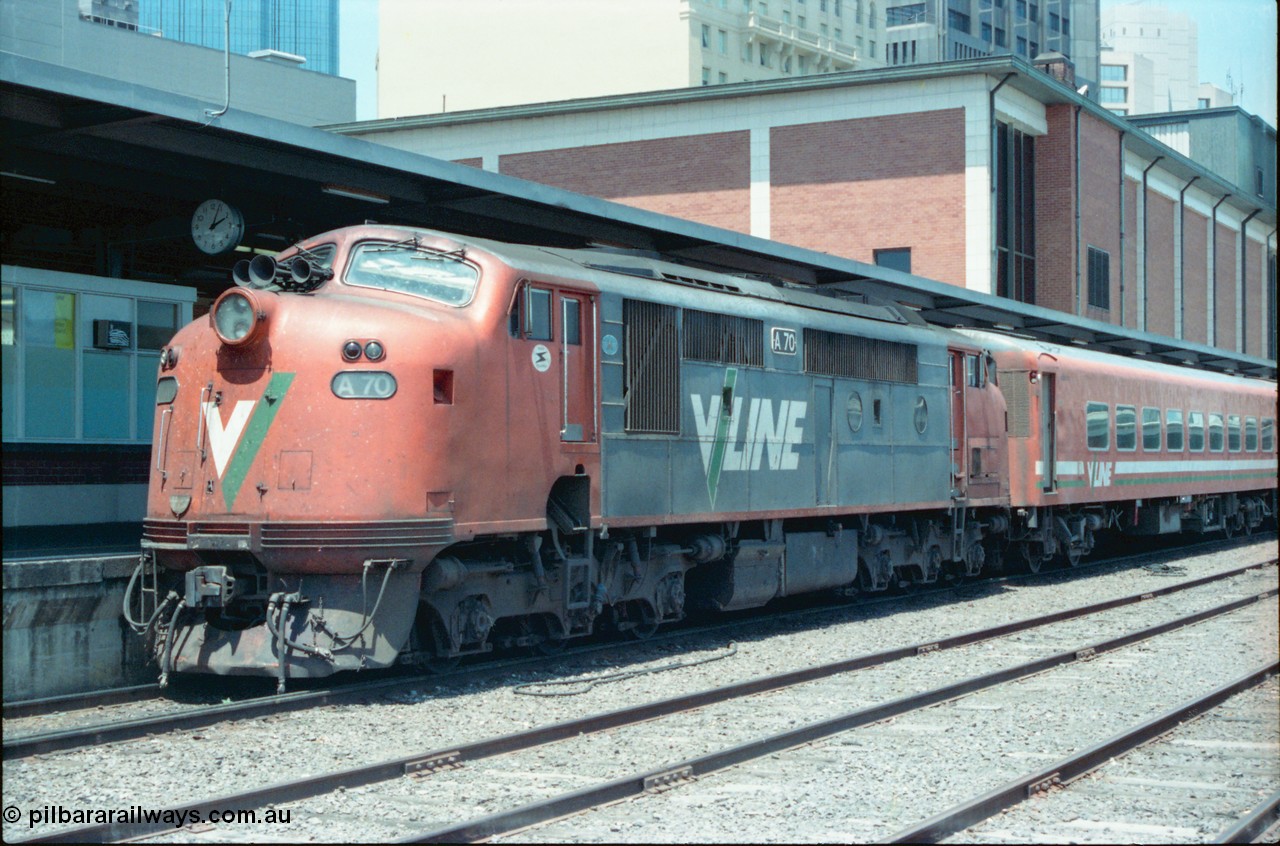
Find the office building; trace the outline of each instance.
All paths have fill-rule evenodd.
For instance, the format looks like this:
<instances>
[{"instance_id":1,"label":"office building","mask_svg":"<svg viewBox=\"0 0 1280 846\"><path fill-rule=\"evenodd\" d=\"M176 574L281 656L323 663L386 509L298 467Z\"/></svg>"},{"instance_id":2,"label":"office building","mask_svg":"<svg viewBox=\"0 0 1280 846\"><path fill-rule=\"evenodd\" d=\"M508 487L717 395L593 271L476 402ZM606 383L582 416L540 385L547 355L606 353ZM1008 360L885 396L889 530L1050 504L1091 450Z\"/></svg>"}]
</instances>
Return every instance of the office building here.
<instances>
[{"instance_id":1,"label":"office building","mask_svg":"<svg viewBox=\"0 0 1280 846\"><path fill-rule=\"evenodd\" d=\"M1101 104L1119 114L1143 114L1153 112L1177 112L1197 108L1199 99L1198 37L1196 23L1188 17L1157 6L1129 3L1108 8L1101 14L1101 91L1098 99Z\"/></svg>"},{"instance_id":2,"label":"office building","mask_svg":"<svg viewBox=\"0 0 1280 846\"><path fill-rule=\"evenodd\" d=\"M265 51L286 56L303 68L325 74L337 75L339 54L339 0L236 0L230 6L230 33L231 51L239 55L251 55ZM132 0L137 3L139 25L142 30L165 38L221 50L225 43L227 4L221 0Z\"/></svg>"}]
</instances>

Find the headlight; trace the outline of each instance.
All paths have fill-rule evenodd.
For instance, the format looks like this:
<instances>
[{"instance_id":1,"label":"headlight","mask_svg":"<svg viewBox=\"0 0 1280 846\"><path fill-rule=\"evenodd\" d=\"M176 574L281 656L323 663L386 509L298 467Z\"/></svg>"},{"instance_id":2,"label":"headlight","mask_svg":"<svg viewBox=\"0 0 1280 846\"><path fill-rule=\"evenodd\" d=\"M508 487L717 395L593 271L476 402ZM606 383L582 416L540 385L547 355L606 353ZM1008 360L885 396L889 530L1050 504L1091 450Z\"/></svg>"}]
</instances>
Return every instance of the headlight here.
<instances>
[{"instance_id":1,"label":"headlight","mask_svg":"<svg viewBox=\"0 0 1280 846\"><path fill-rule=\"evenodd\" d=\"M235 346L244 344L260 333L261 326L265 321L269 310L259 299L261 295L247 289L236 288L225 292L215 303L211 312L213 326L220 339L226 344Z\"/></svg>"}]
</instances>

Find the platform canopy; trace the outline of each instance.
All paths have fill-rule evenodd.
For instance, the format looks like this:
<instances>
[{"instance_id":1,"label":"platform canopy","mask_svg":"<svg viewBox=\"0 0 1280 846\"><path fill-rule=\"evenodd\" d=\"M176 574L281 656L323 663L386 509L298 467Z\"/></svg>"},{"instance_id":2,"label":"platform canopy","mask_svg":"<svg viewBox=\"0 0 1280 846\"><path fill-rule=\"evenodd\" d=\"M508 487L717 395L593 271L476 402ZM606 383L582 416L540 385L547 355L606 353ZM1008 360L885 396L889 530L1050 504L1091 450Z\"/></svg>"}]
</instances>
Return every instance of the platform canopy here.
<instances>
[{"instance_id":1,"label":"platform canopy","mask_svg":"<svg viewBox=\"0 0 1280 846\"><path fill-rule=\"evenodd\" d=\"M231 108L216 117L218 91L205 101L120 82L5 53L0 55L0 188L6 261L87 273L126 264L129 277L194 285L207 297L226 286L236 254L211 258L196 251L189 235L191 213L204 199L219 198L236 204L246 219L245 246L275 251L307 235L367 220L421 226L507 241L569 247L599 244L655 251L672 260L821 289L842 296L887 299L911 306L933 323L1017 332L1057 343L1275 379L1275 361L1112 325L826 254L662 215Z\"/></svg>"}]
</instances>

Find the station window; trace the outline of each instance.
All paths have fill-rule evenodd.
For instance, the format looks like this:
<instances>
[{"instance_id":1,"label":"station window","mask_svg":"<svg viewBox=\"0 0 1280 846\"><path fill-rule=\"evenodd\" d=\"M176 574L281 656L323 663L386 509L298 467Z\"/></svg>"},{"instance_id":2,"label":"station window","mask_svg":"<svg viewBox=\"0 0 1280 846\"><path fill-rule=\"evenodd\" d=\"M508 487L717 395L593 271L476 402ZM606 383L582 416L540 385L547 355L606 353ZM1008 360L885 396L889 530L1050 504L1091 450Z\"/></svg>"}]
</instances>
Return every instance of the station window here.
<instances>
[{"instance_id":1,"label":"station window","mask_svg":"<svg viewBox=\"0 0 1280 846\"><path fill-rule=\"evenodd\" d=\"M1265 452L1273 452L1275 447L1274 434L1274 419L1270 418L1264 418L1261 422L1261 449Z\"/></svg>"},{"instance_id":2,"label":"station window","mask_svg":"<svg viewBox=\"0 0 1280 846\"><path fill-rule=\"evenodd\" d=\"M1160 451L1161 441L1161 417L1159 408L1143 407L1142 412L1142 429L1143 451Z\"/></svg>"},{"instance_id":3,"label":"station window","mask_svg":"<svg viewBox=\"0 0 1280 846\"><path fill-rule=\"evenodd\" d=\"M1110 409L1107 403L1088 402L1086 407L1087 447L1092 450L1105 450L1109 448L1110 442Z\"/></svg>"},{"instance_id":4,"label":"station window","mask_svg":"<svg viewBox=\"0 0 1280 846\"><path fill-rule=\"evenodd\" d=\"M1238 415L1228 415L1227 420L1227 427L1228 449L1231 452L1240 452L1242 447L1241 429L1241 417Z\"/></svg>"},{"instance_id":5,"label":"station window","mask_svg":"<svg viewBox=\"0 0 1280 846\"><path fill-rule=\"evenodd\" d=\"M1184 446L1183 413L1180 409L1167 409L1166 414L1166 450L1170 452L1183 452Z\"/></svg>"},{"instance_id":6,"label":"station window","mask_svg":"<svg viewBox=\"0 0 1280 846\"><path fill-rule=\"evenodd\" d=\"M1188 450L1196 452L1200 452L1204 451L1205 443L1204 416L1202 412L1194 411L1188 413Z\"/></svg>"},{"instance_id":7,"label":"station window","mask_svg":"<svg viewBox=\"0 0 1280 846\"><path fill-rule=\"evenodd\" d=\"M1124 451L1136 451L1137 435L1137 418L1135 406L1125 406L1117 405L1115 413L1116 449Z\"/></svg>"},{"instance_id":8,"label":"station window","mask_svg":"<svg viewBox=\"0 0 1280 846\"><path fill-rule=\"evenodd\" d=\"M41 270L3 266L3 429L6 441L70 441L146 443L152 438L157 370L160 352L183 323L190 319L194 289Z\"/></svg>"},{"instance_id":9,"label":"station window","mask_svg":"<svg viewBox=\"0 0 1280 846\"><path fill-rule=\"evenodd\" d=\"M1220 413L1209 413L1208 419L1209 439L1209 450L1215 452L1222 452L1224 445L1224 434L1223 415Z\"/></svg>"},{"instance_id":10,"label":"station window","mask_svg":"<svg viewBox=\"0 0 1280 846\"><path fill-rule=\"evenodd\" d=\"M1249 452L1254 452L1258 451L1258 430L1257 419L1253 417L1247 417L1245 421L1244 434L1245 432L1245 450Z\"/></svg>"}]
</instances>

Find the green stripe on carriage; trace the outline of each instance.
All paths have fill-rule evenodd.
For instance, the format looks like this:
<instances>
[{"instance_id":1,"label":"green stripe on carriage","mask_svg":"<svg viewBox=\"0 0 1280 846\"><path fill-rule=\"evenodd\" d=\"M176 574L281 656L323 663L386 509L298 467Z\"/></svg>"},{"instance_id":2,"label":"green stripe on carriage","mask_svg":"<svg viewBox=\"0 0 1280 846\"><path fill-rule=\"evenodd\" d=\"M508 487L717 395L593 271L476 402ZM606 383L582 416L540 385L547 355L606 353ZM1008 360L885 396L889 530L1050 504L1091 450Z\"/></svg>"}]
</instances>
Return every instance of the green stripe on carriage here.
<instances>
[{"instance_id":1,"label":"green stripe on carriage","mask_svg":"<svg viewBox=\"0 0 1280 846\"><path fill-rule=\"evenodd\" d=\"M294 373L275 373L265 389L262 398L256 404L245 431L232 457L222 481L222 494L228 511L230 511L271 425L294 378Z\"/></svg>"}]
</instances>

